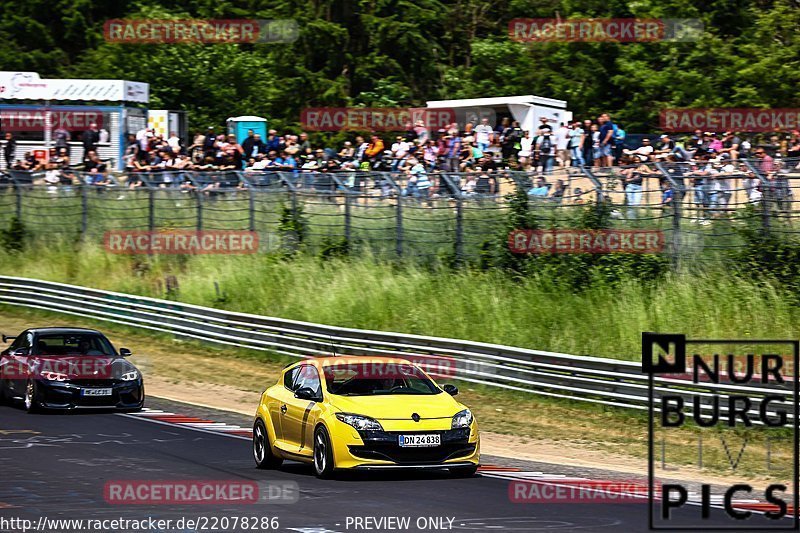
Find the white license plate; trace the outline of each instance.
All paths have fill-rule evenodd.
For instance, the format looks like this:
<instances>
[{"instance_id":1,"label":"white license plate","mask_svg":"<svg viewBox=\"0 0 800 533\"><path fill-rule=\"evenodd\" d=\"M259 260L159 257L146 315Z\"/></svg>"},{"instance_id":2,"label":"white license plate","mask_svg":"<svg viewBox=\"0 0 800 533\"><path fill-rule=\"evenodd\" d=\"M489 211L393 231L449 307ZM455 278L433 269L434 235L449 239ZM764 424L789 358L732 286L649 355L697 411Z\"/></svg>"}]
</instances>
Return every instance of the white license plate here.
<instances>
[{"instance_id":1,"label":"white license plate","mask_svg":"<svg viewBox=\"0 0 800 533\"><path fill-rule=\"evenodd\" d=\"M441 436L438 434L423 434L419 435L399 435L399 447L430 447L439 446L441 443Z\"/></svg>"},{"instance_id":2,"label":"white license plate","mask_svg":"<svg viewBox=\"0 0 800 533\"><path fill-rule=\"evenodd\" d=\"M112 395L112 388L98 388L96 389L82 389L81 393L83 397L84 396L108 396Z\"/></svg>"}]
</instances>

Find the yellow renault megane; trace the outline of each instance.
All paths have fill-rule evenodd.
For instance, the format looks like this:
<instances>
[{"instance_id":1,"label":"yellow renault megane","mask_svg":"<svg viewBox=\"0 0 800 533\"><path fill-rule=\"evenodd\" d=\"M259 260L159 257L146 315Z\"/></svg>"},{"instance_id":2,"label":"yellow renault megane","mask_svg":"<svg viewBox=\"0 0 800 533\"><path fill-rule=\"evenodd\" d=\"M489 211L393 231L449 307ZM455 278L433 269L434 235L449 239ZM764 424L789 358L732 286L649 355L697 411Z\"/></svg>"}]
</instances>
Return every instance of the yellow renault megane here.
<instances>
[{"instance_id":1,"label":"yellow renault megane","mask_svg":"<svg viewBox=\"0 0 800 533\"><path fill-rule=\"evenodd\" d=\"M439 386L419 367L404 359L348 356L319 358L301 361L285 368L277 384L264 391L256 414L253 431L253 452L257 468L277 468L285 459L311 463L317 476L326 478L339 469L363 469L426 468L447 469L456 476L471 476L476 472L479 462L479 438L477 424L470 410L453 398L459 390L453 385Z\"/></svg>"}]
</instances>

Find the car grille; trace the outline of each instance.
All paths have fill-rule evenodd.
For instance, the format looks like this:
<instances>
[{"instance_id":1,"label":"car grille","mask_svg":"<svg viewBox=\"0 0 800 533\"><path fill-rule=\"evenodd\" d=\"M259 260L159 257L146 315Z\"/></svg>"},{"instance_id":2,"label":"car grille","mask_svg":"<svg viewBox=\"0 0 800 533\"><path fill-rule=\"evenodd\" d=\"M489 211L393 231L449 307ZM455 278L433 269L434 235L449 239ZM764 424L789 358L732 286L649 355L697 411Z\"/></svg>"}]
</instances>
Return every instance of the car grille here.
<instances>
[{"instance_id":1,"label":"car grille","mask_svg":"<svg viewBox=\"0 0 800 533\"><path fill-rule=\"evenodd\" d=\"M412 431L394 432L372 431L360 432L364 445L352 445L348 447L353 456L365 459L391 461L397 464L404 465L438 464L450 459L454 459L471 455L475 451L476 445L468 443L469 429L460 430L436 431ZM398 440L400 434L404 435L417 434L439 434L441 438L441 445L434 447L399 447Z\"/></svg>"}]
</instances>

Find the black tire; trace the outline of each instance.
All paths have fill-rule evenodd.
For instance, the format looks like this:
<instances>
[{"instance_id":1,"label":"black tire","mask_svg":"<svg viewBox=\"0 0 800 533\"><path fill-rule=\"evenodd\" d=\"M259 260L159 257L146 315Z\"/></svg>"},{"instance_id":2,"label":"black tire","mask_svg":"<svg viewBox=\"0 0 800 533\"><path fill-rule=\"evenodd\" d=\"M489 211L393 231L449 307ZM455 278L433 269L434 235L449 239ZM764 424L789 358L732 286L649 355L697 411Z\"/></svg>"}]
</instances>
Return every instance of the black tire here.
<instances>
[{"instance_id":1,"label":"black tire","mask_svg":"<svg viewBox=\"0 0 800 533\"><path fill-rule=\"evenodd\" d=\"M35 382L30 380L29 379L26 385L25 393L23 401L23 405L25 409L29 413L35 413L40 411L40 406L37 398L38 394Z\"/></svg>"},{"instance_id":2,"label":"black tire","mask_svg":"<svg viewBox=\"0 0 800 533\"><path fill-rule=\"evenodd\" d=\"M314 473L318 478L325 479L332 477L334 470L334 461L332 449L328 433L324 426L318 426L314 435L313 463Z\"/></svg>"},{"instance_id":3,"label":"black tire","mask_svg":"<svg viewBox=\"0 0 800 533\"><path fill-rule=\"evenodd\" d=\"M7 392L7 386L4 380L0 380L0 405L12 404Z\"/></svg>"},{"instance_id":4,"label":"black tire","mask_svg":"<svg viewBox=\"0 0 800 533\"><path fill-rule=\"evenodd\" d=\"M466 478L473 477L476 473L478 469L478 465L471 465L469 466L463 466L451 468L449 469L452 476L460 478Z\"/></svg>"},{"instance_id":5,"label":"black tire","mask_svg":"<svg viewBox=\"0 0 800 533\"><path fill-rule=\"evenodd\" d=\"M267 430L262 420L258 419L254 425L253 430L253 454L257 469L277 469L282 464L283 459L275 456L272 451Z\"/></svg>"}]
</instances>

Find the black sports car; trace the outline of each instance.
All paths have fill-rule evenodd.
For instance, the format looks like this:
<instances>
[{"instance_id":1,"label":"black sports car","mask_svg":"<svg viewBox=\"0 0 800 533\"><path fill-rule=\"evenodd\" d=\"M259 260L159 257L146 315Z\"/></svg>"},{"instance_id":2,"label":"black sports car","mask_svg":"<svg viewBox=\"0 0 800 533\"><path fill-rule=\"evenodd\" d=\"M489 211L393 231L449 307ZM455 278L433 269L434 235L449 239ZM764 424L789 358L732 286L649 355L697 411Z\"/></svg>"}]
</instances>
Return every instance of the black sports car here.
<instances>
[{"instance_id":1,"label":"black sports car","mask_svg":"<svg viewBox=\"0 0 800 533\"><path fill-rule=\"evenodd\" d=\"M15 337L2 336L3 342L14 341L11 345L0 353L0 401L21 400L28 412L40 409L68 409L99 408L132 411L140 410L144 404L144 388L142 376L138 369L124 358L132 354L129 349L120 348L118 353L108 339L96 330L77 328L37 328L24 331Z\"/></svg>"}]
</instances>

